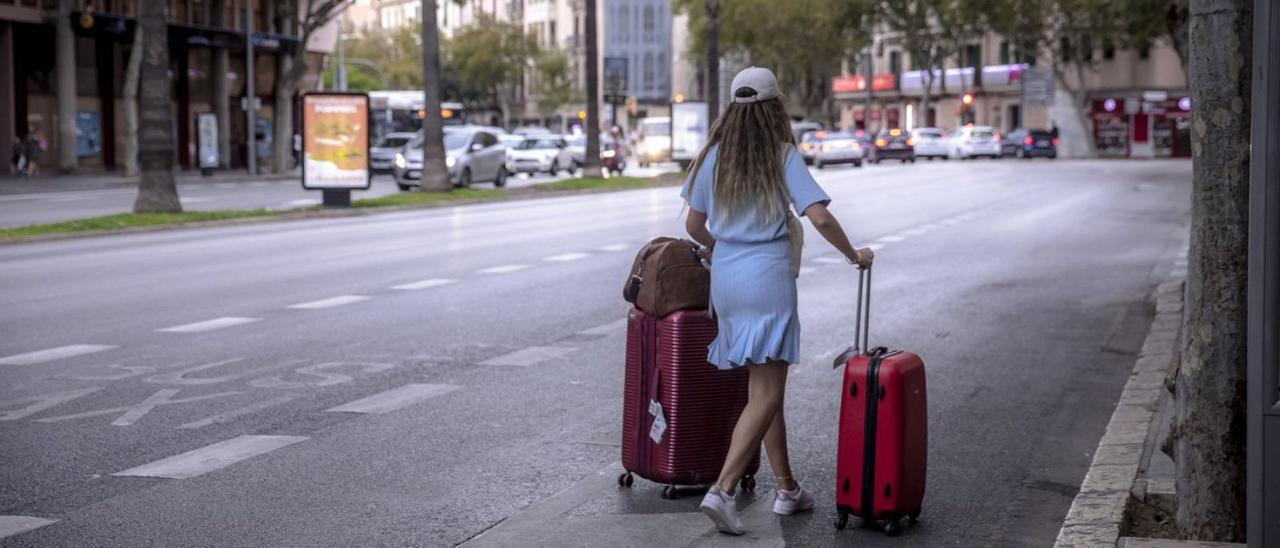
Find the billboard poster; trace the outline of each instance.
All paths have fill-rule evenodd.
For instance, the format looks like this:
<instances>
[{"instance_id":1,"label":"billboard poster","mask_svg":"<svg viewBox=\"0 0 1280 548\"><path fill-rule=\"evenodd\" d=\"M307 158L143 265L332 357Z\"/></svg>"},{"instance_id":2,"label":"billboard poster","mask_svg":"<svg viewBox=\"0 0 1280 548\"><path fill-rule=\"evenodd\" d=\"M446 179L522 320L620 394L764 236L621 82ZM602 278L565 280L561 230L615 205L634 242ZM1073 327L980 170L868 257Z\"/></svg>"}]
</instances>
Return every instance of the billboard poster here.
<instances>
[{"instance_id":1,"label":"billboard poster","mask_svg":"<svg viewBox=\"0 0 1280 548\"><path fill-rule=\"evenodd\" d=\"M370 185L368 115L369 99L365 93L308 93L303 96L303 115L302 164L303 186L307 189L367 189Z\"/></svg>"},{"instance_id":2,"label":"billboard poster","mask_svg":"<svg viewBox=\"0 0 1280 548\"><path fill-rule=\"evenodd\" d=\"M220 161L218 143L218 126L216 114L212 112L202 112L197 115L197 135L198 167L202 169L214 169L219 167Z\"/></svg>"},{"instance_id":3,"label":"billboard poster","mask_svg":"<svg viewBox=\"0 0 1280 548\"><path fill-rule=\"evenodd\" d=\"M671 105L671 151L672 159L678 161L683 166L692 162L700 152L707 139L709 127L708 116L708 106L706 102L694 101L688 101Z\"/></svg>"},{"instance_id":4,"label":"billboard poster","mask_svg":"<svg viewBox=\"0 0 1280 548\"><path fill-rule=\"evenodd\" d=\"M76 128L76 151L78 157L95 156L101 152L101 130L99 113L90 111L78 111L75 118Z\"/></svg>"},{"instance_id":5,"label":"billboard poster","mask_svg":"<svg viewBox=\"0 0 1280 548\"><path fill-rule=\"evenodd\" d=\"M605 57L603 61L604 77L604 88L606 94L615 95L625 95L628 88L628 59L624 57Z\"/></svg>"}]
</instances>

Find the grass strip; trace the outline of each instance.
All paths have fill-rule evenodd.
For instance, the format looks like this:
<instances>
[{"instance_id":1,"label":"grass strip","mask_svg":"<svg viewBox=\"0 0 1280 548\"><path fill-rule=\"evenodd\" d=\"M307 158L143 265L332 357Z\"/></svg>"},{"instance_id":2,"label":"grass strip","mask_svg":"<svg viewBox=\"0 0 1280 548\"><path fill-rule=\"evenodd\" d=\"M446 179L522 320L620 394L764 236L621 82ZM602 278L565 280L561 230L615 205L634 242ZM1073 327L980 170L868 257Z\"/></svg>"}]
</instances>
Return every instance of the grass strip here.
<instances>
[{"instance_id":1,"label":"grass strip","mask_svg":"<svg viewBox=\"0 0 1280 548\"><path fill-rule=\"evenodd\" d=\"M53 223L31 225L0 230L0 239L9 239L56 234L115 231L139 227L244 218L274 216L283 212L263 209L241 210L189 211L177 213L125 213L79 219Z\"/></svg>"},{"instance_id":2,"label":"grass strip","mask_svg":"<svg viewBox=\"0 0 1280 548\"><path fill-rule=\"evenodd\" d=\"M676 180L680 174L679 172L670 172L651 177L613 176L608 178L585 178L581 177L566 179L554 182L532 185L536 188L547 190L574 190L597 189L614 189L644 187L671 182Z\"/></svg>"},{"instance_id":3,"label":"grass strip","mask_svg":"<svg viewBox=\"0 0 1280 548\"><path fill-rule=\"evenodd\" d=\"M454 189L448 192L431 192L407 191L374 198L367 198L352 200L352 208L366 208L417 205L463 200L491 200L502 199L506 195L504 191L495 189Z\"/></svg>"}]
</instances>

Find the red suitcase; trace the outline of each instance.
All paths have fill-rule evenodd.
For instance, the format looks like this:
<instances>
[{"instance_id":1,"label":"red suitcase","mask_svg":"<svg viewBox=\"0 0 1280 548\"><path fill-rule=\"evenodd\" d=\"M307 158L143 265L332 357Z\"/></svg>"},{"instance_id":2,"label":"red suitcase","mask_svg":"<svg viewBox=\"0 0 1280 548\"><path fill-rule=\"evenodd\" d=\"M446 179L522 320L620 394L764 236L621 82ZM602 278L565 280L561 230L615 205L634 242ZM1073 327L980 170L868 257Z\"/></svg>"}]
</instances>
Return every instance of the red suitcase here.
<instances>
[{"instance_id":1,"label":"red suitcase","mask_svg":"<svg viewBox=\"0 0 1280 548\"><path fill-rule=\"evenodd\" d=\"M844 529L850 514L860 517L867 527L881 527L889 536L896 536L902 532L902 517L914 523L920 515L925 486L927 442L927 401L924 363L919 356L909 352L878 347L865 352L858 349L868 349L867 338L870 302L870 270L860 271L856 329L861 339L836 361L835 365L845 364L842 388L837 461L837 529Z\"/></svg>"},{"instance_id":2,"label":"red suitcase","mask_svg":"<svg viewBox=\"0 0 1280 548\"><path fill-rule=\"evenodd\" d=\"M620 486L632 486L634 474L665 485L663 498L675 498L678 485L702 485L714 483L718 477L729 447L733 429L748 397L748 373L744 370L722 371L706 361L707 349L717 334L717 322L703 311L677 311L659 319L635 307L628 316L622 440L622 463L626 470L618 479ZM759 462L757 456L742 481L742 488L753 489Z\"/></svg>"}]
</instances>

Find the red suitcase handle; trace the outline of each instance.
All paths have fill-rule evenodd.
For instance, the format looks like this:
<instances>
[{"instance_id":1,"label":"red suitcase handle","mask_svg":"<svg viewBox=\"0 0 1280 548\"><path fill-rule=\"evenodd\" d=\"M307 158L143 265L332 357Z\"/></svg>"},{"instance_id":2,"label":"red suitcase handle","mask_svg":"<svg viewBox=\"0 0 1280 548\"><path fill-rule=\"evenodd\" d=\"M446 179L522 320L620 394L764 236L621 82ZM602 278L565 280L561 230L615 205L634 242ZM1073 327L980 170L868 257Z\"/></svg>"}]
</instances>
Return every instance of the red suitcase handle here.
<instances>
[{"instance_id":1,"label":"red suitcase handle","mask_svg":"<svg viewBox=\"0 0 1280 548\"><path fill-rule=\"evenodd\" d=\"M856 299L855 320L855 338L854 345L848 348L833 360L833 369L845 364L851 359L863 353L869 354L873 351L869 348L869 323L871 296L871 266L864 269L859 267L858 287Z\"/></svg>"}]
</instances>

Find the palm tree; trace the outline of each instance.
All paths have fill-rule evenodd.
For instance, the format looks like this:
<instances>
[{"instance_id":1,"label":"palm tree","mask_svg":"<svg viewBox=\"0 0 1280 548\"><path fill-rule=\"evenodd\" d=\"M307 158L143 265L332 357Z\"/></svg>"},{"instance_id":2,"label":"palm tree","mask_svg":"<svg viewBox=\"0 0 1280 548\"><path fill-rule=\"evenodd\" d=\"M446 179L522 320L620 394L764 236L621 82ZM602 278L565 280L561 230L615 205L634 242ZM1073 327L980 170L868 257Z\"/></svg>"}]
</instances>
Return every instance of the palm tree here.
<instances>
[{"instance_id":1,"label":"palm tree","mask_svg":"<svg viewBox=\"0 0 1280 548\"><path fill-rule=\"evenodd\" d=\"M173 170L174 140L171 109L167 23L165 19L166 2L141 2L139 8L139 22L142 32L143 61L141 66L139 143L141 174L138 196L134 205L134 212L182 212L182 207L177 195Z\"/></svg>"},{"instance_id":2,"label":"palm tree","mask_svg":"<svg viewBox=\"0 0 1280 548\"><path fill-rule=\"evenodd\" d=\"M422 0L422 34L424 88L423 145L423 161L420 191L447 192L452 187L445 159L445 151L443 145L443 120L441 114L441 78L440 47L437 20L437 2L433 0Z\"/></svg>"},{"instance_id":3,"label":"palm tree","mask_svg":"<svg viewBox=\"0 0 1280 548\"><path fill-rule=\"evenodd\" d=\"M718 22L719 0L706 0L706 99L708 107L708 120L713 121L718 117L720 109L719 104L719 41Z\"/></svg>"}]
</instances>

